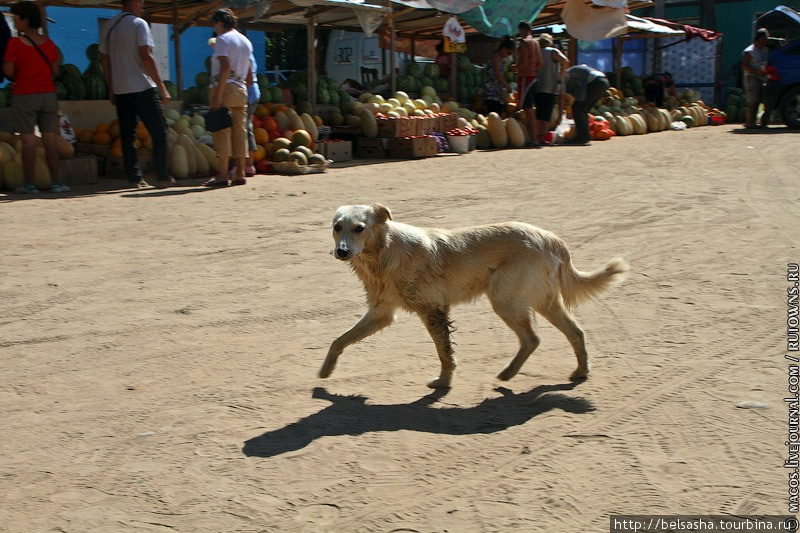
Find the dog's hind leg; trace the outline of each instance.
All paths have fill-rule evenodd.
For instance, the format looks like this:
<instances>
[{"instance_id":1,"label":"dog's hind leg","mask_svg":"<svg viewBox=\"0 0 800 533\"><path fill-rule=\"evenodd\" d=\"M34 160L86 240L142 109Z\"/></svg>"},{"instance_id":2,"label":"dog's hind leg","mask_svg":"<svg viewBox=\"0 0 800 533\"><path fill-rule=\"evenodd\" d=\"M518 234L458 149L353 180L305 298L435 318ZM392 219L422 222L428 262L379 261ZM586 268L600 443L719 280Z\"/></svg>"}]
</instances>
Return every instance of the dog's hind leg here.
<instances>
[{"instance_id":1,"label":"dog's hind leg","mask_svg":"<svg viewBox=\"0 0 800 533\"><path fill-rule=\"evenodd\" d=\"M452 345L450 336L451 330L451 323L449 319L449 307L418 312L424 323L436 346L441 365L440 377L428 383L429 388L449 388L451 385L452 376L457 364Z\"/></svg>"},{"instance_id":2,"label":"dog's hind leg","mask_svg":"<svg viewBox=\"0 0 800 533\"><path fill-rule=\"evenodd\" d=\"M499 380L508 381L518 373L522 366L539 345L540 341L532 326L532 315L531 310L518 302L513 301L507 302L499 302L495 300L492 304L494 310L501 318L518 336L520 343L520 347L517 354L498 376Z\"/></svg>"},{"instance_id":3,"label":"dog's hind leg","mask_svg":"<svg viewBox=\"0 0 800 533\"><path fill-rule=\"evenodd\" d=\"M319 377L323 378L327 378L335 368L338 358L346 347L359 341L369 336L386 327L392 323L394 316L394 308L382 306L370 307L366 313L360 318L358 322L338 338L333 341L323 365L319 372Z\"/></svg>"},{"instance_id":4,"label":"dog's hind leg","mask_svg":"<svg viewBox=\"0 0 800 533\"><path fill-rule=\"evenodd\" d=\"M553 300L547 308L536 309L541 314L567 337L575 352L578 363L576 370L570 375L570 379L574 380L587 379L590 368L585 343L584 332L577 323L571 313L565 307L561 298L558 298Z\"/></svg>"}]
</instances>

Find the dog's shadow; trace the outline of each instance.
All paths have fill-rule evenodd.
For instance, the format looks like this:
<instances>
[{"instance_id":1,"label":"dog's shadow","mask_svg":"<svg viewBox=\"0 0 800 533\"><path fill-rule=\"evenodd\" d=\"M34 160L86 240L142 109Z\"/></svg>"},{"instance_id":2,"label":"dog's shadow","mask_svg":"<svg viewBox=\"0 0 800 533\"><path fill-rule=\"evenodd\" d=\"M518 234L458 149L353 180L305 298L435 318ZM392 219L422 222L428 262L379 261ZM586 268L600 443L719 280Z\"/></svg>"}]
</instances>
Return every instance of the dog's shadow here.
<instances>
[{"instance_id":1,"label":"dog's shadow","mask_svg":"<svg viewBox=\"0 0 800 533\"><path fill-rule=\"evenodd\" d=\"M587 400L554 392L574 389L576 383L551 385L540 385L527 392L517 393L503 387L495 388L502 396L487 399L474 407L431 407L446 394L447 390L437 390L409 404L368 405L364 396L344 396L330 393L323 387L315 388L311 397L331 401L330 405L319 411L294 423L252 438L245 442L243 452L246 456L271 457L301 449L323 436L358 435L370 432L406 430L455 435L484 434L497 432L526 422L540 414L556 408L571 413L586 413L594 410L594 406Z\"/></svg>"}]
</instances>

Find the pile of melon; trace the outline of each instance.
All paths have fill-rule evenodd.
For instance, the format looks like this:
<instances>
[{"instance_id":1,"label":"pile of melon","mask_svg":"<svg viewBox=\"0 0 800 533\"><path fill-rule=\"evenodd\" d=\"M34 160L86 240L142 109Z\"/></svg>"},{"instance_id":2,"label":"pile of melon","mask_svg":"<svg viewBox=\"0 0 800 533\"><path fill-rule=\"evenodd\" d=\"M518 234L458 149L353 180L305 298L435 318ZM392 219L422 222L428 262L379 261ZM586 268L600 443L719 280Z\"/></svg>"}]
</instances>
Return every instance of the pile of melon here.
<instances>
[{"instance_id":1,"label":"pile of melon","mask_svg":"<svg viewBox=\"0 0 800 533\"><path fill-rule=\"evenodd\" d=\"M281 104L263 104L256 108L253 118L253 130L257 146L257 150L253 155L257 170L263 172L269 171L269 162L294 162L299 165L317 165L326 163L325 158L314 151L316 144L319 139L319 128L323 123L321 117L314 117L307 113L298 113L294 108Z\"/></svg>"},{"instance_id":2,"label":"pile of melon","mask_svg":"<svg viewBox=\"0 0 800 533\"><path fill-rule=\"evenodd\" d=\"M0 189L14 190L18 187L24 185L26 181L22 164L22 148L20 136L0 131ZM49 189L52 184L52 180L46 159L41 137L37 137L35 172L34 180L38 188L44 190ZM56 135L56 147L62 160L74 157L74 146L60 135Z\"/></svg>"}]
</instances>

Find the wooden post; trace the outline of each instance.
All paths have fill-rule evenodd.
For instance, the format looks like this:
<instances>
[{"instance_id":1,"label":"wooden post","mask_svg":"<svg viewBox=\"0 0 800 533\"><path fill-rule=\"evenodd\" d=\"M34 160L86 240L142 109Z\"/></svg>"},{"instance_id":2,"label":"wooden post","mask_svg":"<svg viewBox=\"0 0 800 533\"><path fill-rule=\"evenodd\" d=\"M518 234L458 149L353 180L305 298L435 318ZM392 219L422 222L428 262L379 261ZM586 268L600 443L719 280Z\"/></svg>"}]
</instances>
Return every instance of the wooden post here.
<instances>
[{"instance_id":1,"label":"wooden post","mask_svg":"<svg viewBox=\"0 0 800 533\"><path fill-rule=\"evenodd\" d=\"M178 99L183 101L183 86L182 63L181 58L180 33L177 29L179 26L179 18L177 1L173 0L172 5L172 15L173 19L172 28L174 44L174 48L176 71L176 83L178 94Z\"/></svg>"},{"instance_id":2,"label":"wooden post","mask_svg":"<svg viewBox=\"0 0 800 533\"><path fill-rule=\"evenodd\" d=\"M317 103L316 93L317 77L316 47L315 16L314 12L310 10L308 13L307 36L308 58L308 74L307 78L308 86L308 95L312 111L312 115L316 115Z\"/></svg>"},{"instance_id":3,"label":"wooden post","mask_svg":"<svg viewBox=\"0 0 800 533\"><path fill-rule=\"evenodd\" d=\"M396 91L396 77L397 79L396 70L396 37L393 17L389 17L390 46L390 82L392 97Z\"/></svg>"}]
</instances>

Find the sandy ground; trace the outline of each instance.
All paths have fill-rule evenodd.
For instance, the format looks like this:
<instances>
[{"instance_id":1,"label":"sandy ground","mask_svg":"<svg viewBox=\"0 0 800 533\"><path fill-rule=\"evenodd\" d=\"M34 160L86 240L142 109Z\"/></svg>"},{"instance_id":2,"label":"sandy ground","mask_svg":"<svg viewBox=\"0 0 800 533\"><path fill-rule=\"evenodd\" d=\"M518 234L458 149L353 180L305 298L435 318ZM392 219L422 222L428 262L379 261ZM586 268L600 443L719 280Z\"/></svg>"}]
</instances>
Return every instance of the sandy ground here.
<instances>
[{"instance_id":1,"label":"sandy ground","mask_svg":"<svg viewBox=\"0 0 800 533\"><path fill-rule=\"evenodd\" d=\"M724 126L619 138L585 147L495 151L412 161L342 163L321 176L256 176L247 186L214 191L195 187L138 191L121 189L122 181L78 187L68 196L0 196L0 417L0 530L12 532L268 532L299 531L373 532L608 531L610 514L787 513L787 369L787 262L799 262L800 201L797 160L798 134L782 130L746 135ZM423 226L453 227L509 220L527 221L557 233L570 245L577 267L589 271L617 254L629 259L633 271L623 285L576 312L586 333L593 373L588 381L574 385L567 380L576 362L566 338L541 319L542 344L517 377L501 384L495 377L517 350L517 340L483 300L454 309L456 351L460 362L452 390L433 394L424 384L439 372L434 347L417 317L401 313L393 327L345 351L331 379L316 376L330 343L363 313L364 295L355 276L331 255L330 218L338 205L376 201L390 206L396 220ZM767 409L737 409L740 401L765 402Z\"/></svg>"}]
</instances>

